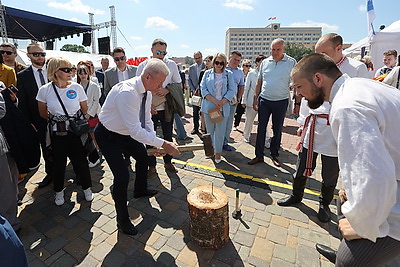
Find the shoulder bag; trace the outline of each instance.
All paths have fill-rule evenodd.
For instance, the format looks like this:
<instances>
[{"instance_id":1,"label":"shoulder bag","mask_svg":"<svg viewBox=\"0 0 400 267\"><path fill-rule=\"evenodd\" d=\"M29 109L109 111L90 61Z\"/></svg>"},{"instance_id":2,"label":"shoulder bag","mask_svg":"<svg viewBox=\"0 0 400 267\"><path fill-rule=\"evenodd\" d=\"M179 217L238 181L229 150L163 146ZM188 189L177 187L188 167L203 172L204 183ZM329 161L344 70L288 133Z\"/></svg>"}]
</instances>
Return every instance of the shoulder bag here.
<instances>
[{"instance_id":1,"label":"shoulder bag","mask_svg":"<svg viewBox=\"0 0 400 267\"><path fill-rule=\"evenodd\" d=\"M80 119L74 118L76 119L72 120L67 111L58 93L54 84L53 82L52 84L53 88L58 99L62 107L65 114L69 120L69 130L73 133L78 136L80 136L86 133L88 133L90 128L89 125L88 121L85 119Z\"/></svg>"}]
</instances>

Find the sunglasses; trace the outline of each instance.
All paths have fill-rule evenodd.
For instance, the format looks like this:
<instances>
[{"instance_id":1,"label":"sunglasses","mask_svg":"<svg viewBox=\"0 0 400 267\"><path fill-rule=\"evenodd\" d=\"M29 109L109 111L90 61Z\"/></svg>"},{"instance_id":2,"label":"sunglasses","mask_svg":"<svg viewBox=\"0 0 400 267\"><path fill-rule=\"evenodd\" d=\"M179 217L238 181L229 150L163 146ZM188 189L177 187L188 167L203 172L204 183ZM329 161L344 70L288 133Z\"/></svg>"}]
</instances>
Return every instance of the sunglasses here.
<instances>
[{"instance_id":1,"label":"sunglasses","mask_svg":"<svg viewBox=\"0 0 400 267\"><path fill-rule=\"evenodd\" d=\"M224 62L214 61L215 66L216 65L220 65L223 66L226 64Z\"/></svg>"},{"instance_id":2,"label":"sunglasses","mask_svg":"<svg viewBox=\"0 0 400 267\"><path fill-rule=\"evenodd\" d=\"M243 65L243 67L251 67L251 65Z\"/></svg>"},{"instance_id":3,"label":"sunglasses","mask_svg":"<svg viewBox=\"0 0 400 267\"><path fill-rule=\"evenodd\" d=\"M44 52L32 52L34 53L29 53L27 54L31 54L35 57L40 57L38 56L45 57L46 55L46 53Z\"/></svg>"},{"instance_id":4,"label":"sunglasses","mask_svg":"<svg viewBox=\"0 0 400 267\"><path fill-rule=\"evenodd\" d=\"M11 55L14 53L11 51L5 51L1 50L0 53L3 54Z\"/></svg>"},{"instance_id":5,"label":"sunglasses","mask_svg":"<svg viewBox=\"0 0 400 267\"><path fill-rule=\"evenodd\" d=\"M121 60L121 61L126 59L126 57L124 56L120 56L122 57L116 57L113 59L117 62Z\"/></svg>"},{"instance_id":6,"label":"sunglasses","mask_svg":"<svg viewBox=\"0 0 400 267\"><path fill-rule=\"evenodd\" d=\"M165 51L161 51L157 50L156 54L157 52L157 55L165 55L168 53Z\"/></svg>"},{"instance_id":7,"label":"sunglasses","mask_svg":"<svg viewBox=\"0 0 400 267\"><path fill-rule=\"evenodd\" d=\"M65 67L57 69L65 73L70 73L72 70L73 69L68 67Z\"/></svg>"}]
</instances>

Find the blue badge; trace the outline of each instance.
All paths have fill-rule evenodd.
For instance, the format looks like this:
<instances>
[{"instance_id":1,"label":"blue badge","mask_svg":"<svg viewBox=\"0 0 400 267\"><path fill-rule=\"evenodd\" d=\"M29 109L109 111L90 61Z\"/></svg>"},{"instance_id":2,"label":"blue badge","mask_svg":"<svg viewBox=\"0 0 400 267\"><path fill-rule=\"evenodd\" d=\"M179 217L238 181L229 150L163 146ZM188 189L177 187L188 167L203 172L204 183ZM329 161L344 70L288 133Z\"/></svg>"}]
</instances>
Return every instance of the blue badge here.
<instances>
[{"instance_id":1,"label":"blue badge","mask_svg":"<svg viewBox=\"0 0 400 267\"><path fill-rule=\"evenodd\" d=\"M75 99L77 96L77 94L75 90L69 90L66 92L66 96L70 99Z\"/></svg>"}]
</instances>

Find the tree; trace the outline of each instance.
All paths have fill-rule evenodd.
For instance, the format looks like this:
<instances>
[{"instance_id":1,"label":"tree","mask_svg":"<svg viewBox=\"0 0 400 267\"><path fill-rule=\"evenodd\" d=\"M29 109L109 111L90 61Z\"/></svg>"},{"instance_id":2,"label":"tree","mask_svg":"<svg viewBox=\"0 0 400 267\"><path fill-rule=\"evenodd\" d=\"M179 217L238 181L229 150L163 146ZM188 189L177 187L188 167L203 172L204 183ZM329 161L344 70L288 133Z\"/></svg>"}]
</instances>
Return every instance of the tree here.
<instances>
[{"instance_id":1,"label":"tree","mask_svg":"<svg viewBox=\"0 0 400 267\"><path fill-rule=\"evenodd\" d=\"M64 51L76 52L83 53L90 53L86 51L85 47L84 47L80 45L70 44L66 44L59 50Z\"/></svg>"},{"instance_id":2,"label":"tree","mask_svg":"<svg viewBox=\"0 0 400 267\"><path fill-rule=\"evenodd\" d=\"M285 46L285 53L290 56L296 59L296 61L299 61L304 57L312 53L314 53L314 47L312 48L308 48L306 47L302 44L293 43L287 42Z\"/></svg>"},{"instance_id":3,"label":"tree","mask_svg":"<svg viewBox=\"0 0 400 267\"><path fill-rule=\"evenodd\" d=\"M188 56L186 56L185 59L185 64L190 65L194 64L194 59Z\"/></svg>"}]
</instances>

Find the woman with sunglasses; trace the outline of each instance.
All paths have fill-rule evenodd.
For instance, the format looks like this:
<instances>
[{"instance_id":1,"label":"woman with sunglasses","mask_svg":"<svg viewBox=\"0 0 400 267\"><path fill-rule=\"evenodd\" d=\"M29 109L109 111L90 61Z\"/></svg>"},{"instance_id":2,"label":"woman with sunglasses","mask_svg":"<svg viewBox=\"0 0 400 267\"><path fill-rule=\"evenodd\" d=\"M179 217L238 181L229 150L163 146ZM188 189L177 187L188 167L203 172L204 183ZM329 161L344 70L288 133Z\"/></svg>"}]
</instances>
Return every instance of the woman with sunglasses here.
<instances>
[{"instance_id":1,"label":"woman with sunglasses","mask_svg":"<svg viewBox=\"0 0 400 267\"><path fill-rule=\"evenodd\" d=\"M227 122L227 118L229 114L230 110L229 102L231 101L236 91L233 78L233 74L231 71L224 69L227 63L227 59L225 55L221 53L217 53L212 60L212 68L206 71L205 72L200 85L203 98L201 110L204 114L207 130L210 135L211 135L215 152L215 162L220 164L224 138ZM223 117L223 120L217 123L213 123L208 112L214 108L218 109Z\"/></svg>"},{"instance_id":2,"label":"woman with sunglasses","mask_svg":"<svg viewBox=\"0 0 400 267\"><path fill-rule=\"evenodd\" d=\"M53 182L55 193L55 204L59 206L64 204L64 177L68 155L73 163L74 169L81 182L84 196L87 201L92 201L93 197L91 189L92 183L84 146L82 140L88 140L88 135L79 136L70 131L70 118L78 119L82 118L82 114L86 115L87 111L87 97L82 86L71 81L72 64L67 60L63 58L53 58L48 62L47 69L47 75L50 82L40 87L36 98L38 102L39 112L42 117L48 120L49 125L48 130L48 136L50 137L54 164L52 171ZM66 113L63 107L65 107ZM67 111L68 117L66 116Z\"/></svg>"},{"instance_id":3,"label":"woman with sunglasses","mask_svg":"<svg viewBox=\"0 0 400 267\"><path fill-rule=\"evenodd\" d=\"M89 121L90 129L89 133L96 147L96 150L98 150L98 146L94 135L94 129L98 122L99 121L98 116L101 110L101 107L99 101L101 94L100 88L95 82L91 81L89 73L89 69L84 65L79 65L78 71L77 82L83 87L88 99L87 104L88 108L85 117ZM90 154L94 157L89 156L89 168L95 167L95 166L100 163L100 159L97 153L93 154L95 155Z\"/></svg>"}]
</instances>

